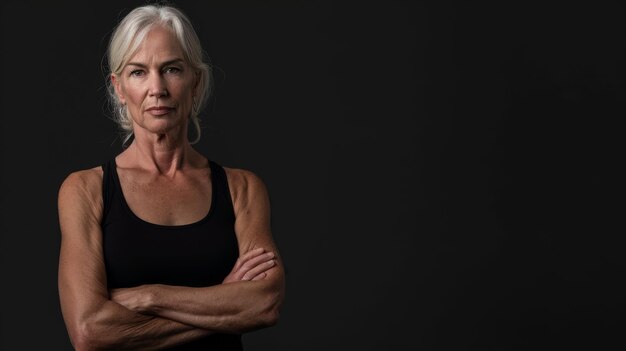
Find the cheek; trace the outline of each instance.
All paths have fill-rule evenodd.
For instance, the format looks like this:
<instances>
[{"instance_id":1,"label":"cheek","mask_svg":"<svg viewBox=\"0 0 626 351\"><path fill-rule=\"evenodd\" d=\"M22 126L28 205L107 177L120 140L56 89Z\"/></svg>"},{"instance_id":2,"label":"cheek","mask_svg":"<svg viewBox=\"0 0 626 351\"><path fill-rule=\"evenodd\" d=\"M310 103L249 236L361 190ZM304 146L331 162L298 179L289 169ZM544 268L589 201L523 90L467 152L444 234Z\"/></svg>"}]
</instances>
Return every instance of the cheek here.
<instances>
[{"instance_id":1,"label":"cheek","mask_svg":"<svg viewBox=\"0 0 626 351\"><path fill-rule=\"evenodd\" d=\"M125 98L127 101L127 103L136 104L134 105L139 104L142 102L143 98L144 95L139 87L127 86L124 91Z\"/></svg>"},{"instance_id":2,"label":"cheek","mask_svg":"<svg viewBox=\"0 0 626 351\"><path fill-rule=\"evenodd\" d=\"M180 77L180 80L176 81L179 88L179 91L185 95L193 96L195 88L195 79L191 76L188 75L184 77Z\"/></svg>"},{"instance_id":3,"label":"cheek","mask_svg":"<svg viewBox=\"0 0 626 351\"><path fill-rule=\"evenodd\" d=\"M194 92L194 88L192 84L190 84L187 82L181 82L181 84L178 84L176 89L177 91L177 100L181 103L185 104L186 105L190 105L193 101Z\"/></svg>"}]
</instances>

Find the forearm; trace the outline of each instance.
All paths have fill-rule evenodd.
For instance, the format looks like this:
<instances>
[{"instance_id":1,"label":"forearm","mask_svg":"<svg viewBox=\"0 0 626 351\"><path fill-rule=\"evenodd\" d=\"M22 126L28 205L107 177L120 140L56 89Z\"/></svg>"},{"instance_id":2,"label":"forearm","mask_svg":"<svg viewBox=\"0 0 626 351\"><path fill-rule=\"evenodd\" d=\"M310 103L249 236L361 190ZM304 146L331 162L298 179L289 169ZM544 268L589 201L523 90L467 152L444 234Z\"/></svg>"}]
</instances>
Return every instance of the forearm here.
<instances>
[{"instance_id":1,"label":"forearm","mask_svg":"<svg viewBox=\"0 0 626 351\"><path fill-rule=\"evenodd\" d=\"M134 350L157 350L190 341L209 334L212 332L178 322L154 316L143 315L129 310L113 301L108 300L103 302L99 308L79 322L79 324L72 334L72 340L77 350L93 350L110 349L121 350L125 349Z\"/></svg>"},{"instance_id":2,"label":"forearm","mask_svg":"<svg viewBox=\"0 0 626 351\"><path fill-rule=\"evenodd\" d=\"M264 280L258 281L245 281L200 288L159 285L148 286L150 298L142 308L141 312L173 320L200 328L225 333L239 333L272 325L276 323L283 293L281 283Z\"/></svg>"}]
</instances>

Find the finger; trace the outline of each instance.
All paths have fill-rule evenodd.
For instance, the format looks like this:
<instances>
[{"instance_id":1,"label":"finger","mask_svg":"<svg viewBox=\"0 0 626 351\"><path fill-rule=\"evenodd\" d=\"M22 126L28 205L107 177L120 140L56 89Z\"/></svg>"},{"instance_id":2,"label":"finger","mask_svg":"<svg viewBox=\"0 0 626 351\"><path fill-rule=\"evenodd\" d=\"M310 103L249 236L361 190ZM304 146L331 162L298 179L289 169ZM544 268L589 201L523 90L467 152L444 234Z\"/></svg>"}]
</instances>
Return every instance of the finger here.
<instances>
[{"instance_id":1,"label":"finger","mask_svg":"<svg viewBox=\"0 0 626 351\"><path fill-rule=\"evenodd\" d=\"M267 252L262 254L248 258L248 260L242 263L240 266L233 270L233 275L236 280L240 280L246 272L258 265L271 259L275 256L273 252Z\"/></svg>"},{"instance_id":2,"label":"finger","mask_svg":"<svg viewBox=\"0 0 626 351\"><path fill-rule=\"evenodd\" d=\"M260 274L265 272L275 266L276 262L273 260L269 260L271 261L264 262L258 265L251 269L246 273L244 275L241 280L250 280L256 276Z\"/></svg>"},{"instance_id":3,"label":"finger","mask_svg":"<svg viewBox=\"0 0 626 351\"><path fill-rule=\"evenodd\" d=\"M263 279L268 275L264 272L260 274L251 279L251 281L254 281Z\"/></svg>"},{"instance_id":4,"label":"finger","mask_svg":"<svg viewBox=\"0 0 626 351\"><path fill-rule=\"evenodd\" d=\"M243 255L239 257L233 269L235 271L239 269L245 262L252 258L262 254L266 251L261 247L247 252Z\"/></svg>"},{"instance_id":5,"label":"finger","mask_svg":"<svg viewBox=\"0 0 626 351\"><path fill-rule=\"evenodd\" d=\"M249 271L260 265L273 259L275 255L272 251L264 254L254 257L250 259L240 267L240 269L234 274L239 280ZM249 278L253 277L253 275L248 275Z\"/></svg>"},{"instance_id":6,"label":"finger","mask_svg":"<svg viewBox=\"0 0 626 351\"><path fill-rule=\"evenodd\" d=\"M243 255L239 257L234 268L235 270L237 269L248 260L254 257L264 253L265 249L261 247L256 249L247 252Z\"/></svg>"},{"instance_id":7,"label":"finger","mask_svg":"<svg viewBox=\"0 0 626 351\"><path fill-rule=\"evenodd\" d=\"M241 269L243 272L243 270L247 271L263 263L273 259L275 256L273 252L268 252L261 255L251 258L242 265Z\"/></svg>"},{"instance_id":8,"label":"finger","mask_svg":"<svg viewBox=\"0 0 626 351\"><path fill-rule=\"evenodd\" d=\"M224 279L223 283L233 282L234 281L240 281L242 277L249 269L253 267L255 263L250 264L250 260L252 260L264 254L265 250L261 247L256 249L248 251L245 254L238 258L234 266L228 276Z\"/></svg>"}]
</instances>

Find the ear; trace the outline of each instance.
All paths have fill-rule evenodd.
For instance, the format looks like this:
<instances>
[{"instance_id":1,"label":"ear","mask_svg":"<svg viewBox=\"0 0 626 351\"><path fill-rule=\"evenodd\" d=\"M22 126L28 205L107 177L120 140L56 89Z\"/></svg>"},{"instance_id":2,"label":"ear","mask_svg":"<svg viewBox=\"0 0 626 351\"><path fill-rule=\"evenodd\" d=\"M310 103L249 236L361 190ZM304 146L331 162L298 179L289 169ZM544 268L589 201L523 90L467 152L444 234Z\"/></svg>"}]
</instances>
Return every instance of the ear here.
<instances>
[{"instance_id":1,"label":"ear","mask_svg":"<svg viewBox=\"0 0 626 351\"><path fill-rule=\"evenodd\" d=\"M122 86L121 87L121 82L116 75L112 73L110 78L116 94L121 104L125 105L126 103Z\"/></svg>"}]
</instances>

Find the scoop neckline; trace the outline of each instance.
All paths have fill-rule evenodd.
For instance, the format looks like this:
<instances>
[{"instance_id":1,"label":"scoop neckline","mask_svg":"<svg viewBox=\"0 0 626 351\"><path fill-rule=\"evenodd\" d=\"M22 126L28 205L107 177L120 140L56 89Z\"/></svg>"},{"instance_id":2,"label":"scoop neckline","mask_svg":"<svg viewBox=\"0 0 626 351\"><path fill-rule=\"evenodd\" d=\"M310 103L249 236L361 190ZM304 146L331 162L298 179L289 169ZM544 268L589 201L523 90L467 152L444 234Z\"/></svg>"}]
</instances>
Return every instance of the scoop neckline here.
<instances>
[{"instance_id":1,"label":"scoop neckline","mask_svg":"<svg viewBox=\"0 0 626 351\"><path fill-rule=\"evenodd\" d=\"M211 191L210 207L206 215L197 221L191 223L179 225L166 225L154 223L145 220L136 215L127 203L117 170L116 158L114 156L113 161L113 171L117 188L119 189L120 195L120 200L127 213L136 220L141 223L155 228L168 229L179 229L193 227L201 224L207 220L211 216L214 211L215 199L215 191L216 189L215 184L214 169L213 162L208 159L210 171Z\"/></svg>"}]
</instances>

